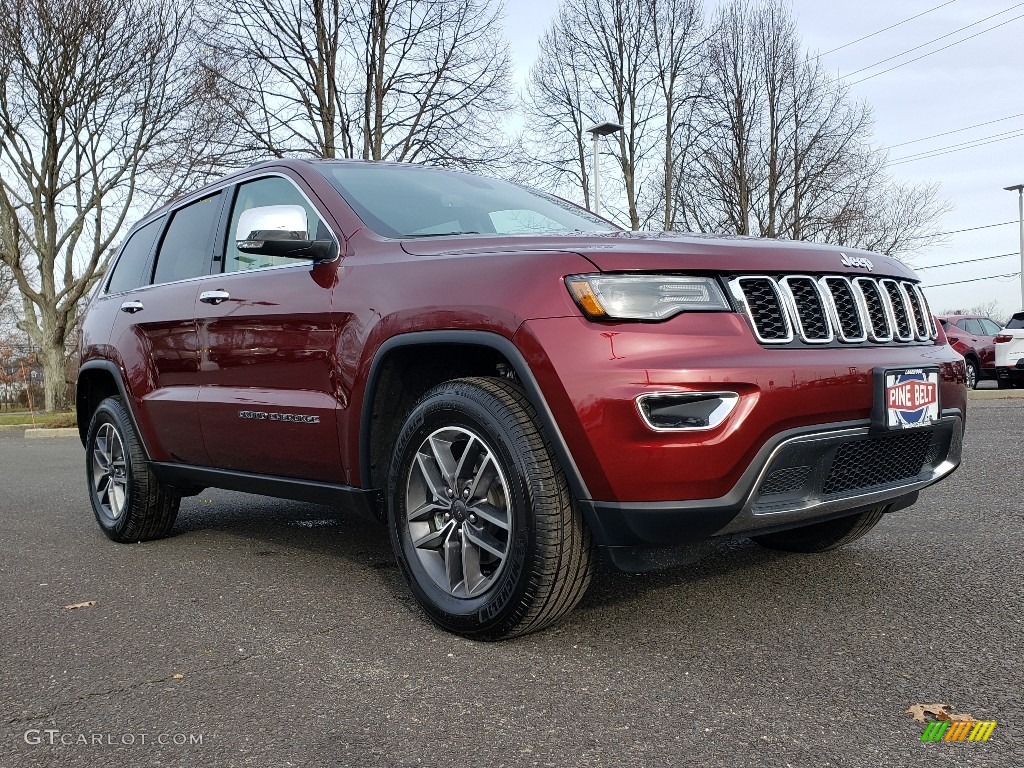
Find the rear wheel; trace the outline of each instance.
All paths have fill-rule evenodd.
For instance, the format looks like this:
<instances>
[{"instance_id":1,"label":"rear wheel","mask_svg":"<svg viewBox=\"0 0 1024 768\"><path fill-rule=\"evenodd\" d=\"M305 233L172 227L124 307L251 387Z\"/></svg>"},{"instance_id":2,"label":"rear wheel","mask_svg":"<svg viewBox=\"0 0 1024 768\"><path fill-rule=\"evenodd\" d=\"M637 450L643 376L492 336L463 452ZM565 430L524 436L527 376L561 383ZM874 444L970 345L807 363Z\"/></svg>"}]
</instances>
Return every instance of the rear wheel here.
<instances>
[{"instance_id":1,"label":"rear wheel","mask_svg":"<svg viewBox=\"0 0 1024 768\"><path fill-rule=\"evenodd\" d=\"M860 538L868 533L881 519L886 507L882 506L849 516L788 530L752 537L755 542L767 548L786 551L808 553L819 553L839 548Z\"/></svg>"},{"instance_id":2,"label":"rear wheel","mask_svg":"<svg viewBox=\"0 0 1024 768\"><path fill-rule=\"evenodd\" d=\"M93 414L87 435L86 448L86 471L91 503L96 519L104 533L112 540L125 543L143 541L167 536L173 528L181 497L158 481L151 471L125 406L117 396L104 399Z\"/></svg>"},{"instance_id":3,"label":"rear wheel","mask_svg":"<svg viewBox=\"0 0 1024 768\"><path fill-rule=\"evenodd\" d=\"M579 602L589 584L594 556L593 541L569 493L566 480L538 426L535 413L521 390L510 381L492 378L468 378L447 382L429 391L408 416L397 442L389 474L389 525L396 557L415 597L431 619L445 629L473 638L496 639L535 632L559 620Z\"/></svg>"}]
</instances>

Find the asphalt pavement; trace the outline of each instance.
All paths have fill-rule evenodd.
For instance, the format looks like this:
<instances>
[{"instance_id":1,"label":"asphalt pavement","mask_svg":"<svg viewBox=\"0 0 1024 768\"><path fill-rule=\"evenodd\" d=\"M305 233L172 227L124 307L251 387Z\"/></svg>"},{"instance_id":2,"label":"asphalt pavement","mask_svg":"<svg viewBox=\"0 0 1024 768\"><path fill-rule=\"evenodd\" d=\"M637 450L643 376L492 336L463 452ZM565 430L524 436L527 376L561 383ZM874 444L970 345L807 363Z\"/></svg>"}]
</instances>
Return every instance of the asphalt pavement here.
<instances>
[{"instance_id":1,"label":"asphalt pavement","mask_svg":"<svg viewBox=\"0 0 1024 768\"><path fill-rule=\"evenodd\" d=\"M84 452L76 439L25 440L19 431L0 436L0 768L36 766L332 766L352 768L395 766L729 766L1024 766L1024 507L1022 503L1024 400L971 402L965 464L951 479L925 492L916 507L888 516L869 536L840 552L813 556L775 554L743 540L722 543L711 556L694 565L636 577L601 568L581 606L555 629L495 645L464 640L439 631L422 616L401 579L384 528L322 507L213 490L185 500L171 539L121 546L104 538L92 518L84 487ZM986 743L921 743L923 727L904 711L918 703L948 703L954 711L999 723Z\"/></svg>"}]
</instances>

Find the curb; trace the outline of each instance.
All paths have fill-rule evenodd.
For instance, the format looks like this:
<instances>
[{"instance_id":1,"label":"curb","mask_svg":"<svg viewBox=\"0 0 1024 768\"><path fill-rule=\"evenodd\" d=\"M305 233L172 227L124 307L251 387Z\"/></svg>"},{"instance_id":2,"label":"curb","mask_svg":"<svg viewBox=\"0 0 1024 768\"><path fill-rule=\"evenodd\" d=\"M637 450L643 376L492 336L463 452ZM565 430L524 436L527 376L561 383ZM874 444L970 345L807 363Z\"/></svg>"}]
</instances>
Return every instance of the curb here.
<instances>
[{"instance_id":1,"label":"curb","mask_svg":"<svg viewBox=\"0 0 1024 768\"><path fill-rule=\"evenodd\" d=\"M25 430L25 439L31 439L61 438L66 437L79 437L78 428L29 428Z\"/></svg>"},{"instance_id":2,"label":"curb","mask_svg":"<svg viewBox=\"0 0 1024 768\"><path fill-rule=\"evenodd\" d=\"M0 425L0 432L20 430L23 430L34 427L31 423L27 424L5 425Z\"/></svg>"},{"instance_id":3,"label":"curb","mask_svg":"<svg viewBox=\"0 0 1024 768\"><path fill-rule=\"evenodd\" d=\"M979 401L988 400L1019 400L1024 399L1024 390L1002 390L986 389L984 390L973 390L968 393L969 400L975 400Z\"/></svg>"}]
</instances>

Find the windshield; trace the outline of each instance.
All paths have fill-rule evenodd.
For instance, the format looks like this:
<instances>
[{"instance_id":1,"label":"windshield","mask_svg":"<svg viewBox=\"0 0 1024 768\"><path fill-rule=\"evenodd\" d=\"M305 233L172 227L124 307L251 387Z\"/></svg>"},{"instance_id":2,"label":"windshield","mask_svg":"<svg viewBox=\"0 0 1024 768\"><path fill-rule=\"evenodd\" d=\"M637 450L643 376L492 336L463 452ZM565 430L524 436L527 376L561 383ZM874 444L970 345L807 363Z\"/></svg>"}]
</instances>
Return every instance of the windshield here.
<instances>
[{"instance_id":1,"label":"windshield","mask_svg":"<svg viewBox=\"0 0 1024 768\"><path fill-rule=\"evenodd\" d=\"M331 182L368 228L383 236L398 238L469 234L502 234L509 235L617 231L615 227L581 208L553 196L527 189L511 183L466 173L413 165L346 163L319 163L315 168Z\"/></svg>"},{"instance_id":2,"label":"windshield","mask_svg":"<svg viewBox=\"0 0 1024 768\"><path fill-rule=\"evenodd\" d=\"M1014 315L1006 325L1005 328L1011 330L1020 329L1024 329L1024 313L1018 313Z\"/></svg>"}]
</instances>

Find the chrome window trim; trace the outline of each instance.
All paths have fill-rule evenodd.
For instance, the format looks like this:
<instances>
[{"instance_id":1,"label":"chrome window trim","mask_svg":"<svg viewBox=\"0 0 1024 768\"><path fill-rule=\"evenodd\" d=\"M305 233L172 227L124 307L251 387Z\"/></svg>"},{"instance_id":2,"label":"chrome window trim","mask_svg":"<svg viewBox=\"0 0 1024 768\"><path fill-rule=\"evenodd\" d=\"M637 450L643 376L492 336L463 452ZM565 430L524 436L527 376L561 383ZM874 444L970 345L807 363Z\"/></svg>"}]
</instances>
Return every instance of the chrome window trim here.
<instances>
[{"instance_id":1,"label":"chrome window trim","mask_svg":"<svg viewBox=\"0 0 1024 768\"><path fill-rule=\"evenodd\" d=\"M175 206L155 217L154 221L163 216L167 219L159 236L153 263L154 274L164 236L174 214L193 203L215 194L221 193L233 186L237 187L269 177L280 177L292 184L317 214L329 231L337 249L337 254L334 259L322 262L302 261L297 260L295 264L284 264L230 272L223 271L226 255L222 255L220 272L214 272L173 281L158 283L152 282L135 290L168 285L173 285L213 277L225 277L238 274L249 274L280 269L289 269L299 267L311 268L320 264L328 264L336 262L341 256L341 240L329 222L323 217L318 208L292 178L279 171L262 171L253 176L223 182L212 188L206 188L176 202ZM228 212L228 229L230 229L230 216L234 209L235 199L232 198ZM233 234L227 231L226 236Z\"/></svg>"}]
</instances>

